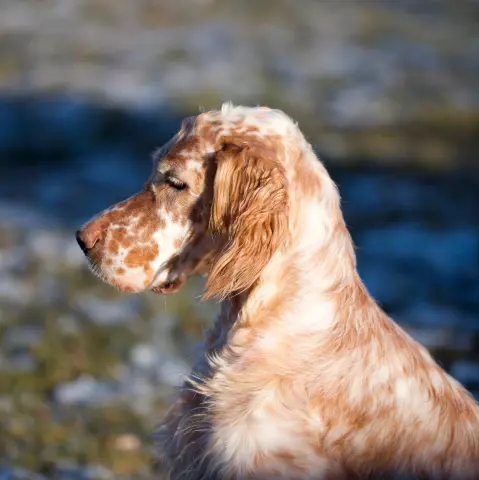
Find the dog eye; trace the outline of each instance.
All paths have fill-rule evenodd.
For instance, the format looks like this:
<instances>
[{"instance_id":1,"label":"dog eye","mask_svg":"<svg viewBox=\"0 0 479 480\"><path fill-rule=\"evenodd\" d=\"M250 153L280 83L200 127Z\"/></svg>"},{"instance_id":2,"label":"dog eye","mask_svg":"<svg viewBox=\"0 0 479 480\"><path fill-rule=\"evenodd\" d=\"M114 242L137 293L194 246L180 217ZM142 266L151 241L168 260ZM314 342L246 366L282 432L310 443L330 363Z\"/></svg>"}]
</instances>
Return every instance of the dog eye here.
<instances>
[{"instance_id":1,"label":"dog eye","mask_svg":"<svg viewBox=\"0 0 479 480\"><path fill-rule=\"evenodd\" d=\"M181 181L176 178L172 177L167 177L166 179L166 183L171 186L177 190L184 190L187 186L187 184L186 183Z\"/></svg>"}]
</instances>

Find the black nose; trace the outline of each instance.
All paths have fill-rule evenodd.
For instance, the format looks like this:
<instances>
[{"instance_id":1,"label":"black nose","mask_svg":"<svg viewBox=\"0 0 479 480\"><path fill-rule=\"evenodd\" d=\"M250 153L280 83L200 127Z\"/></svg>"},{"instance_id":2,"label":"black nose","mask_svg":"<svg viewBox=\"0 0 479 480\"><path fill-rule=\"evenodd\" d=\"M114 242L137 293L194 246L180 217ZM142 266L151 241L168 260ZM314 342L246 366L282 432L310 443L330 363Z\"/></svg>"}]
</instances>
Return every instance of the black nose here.
<instances>
[{"instance_id":1,"label":"black nose","mask_svg":"<svg viewBox=\"0 0 479 480\"><path fill-rule=\"evenodd\" d=\"M81 230L77 230L75 234L75 237L78 244L81 249L85 255L87 254L89 249L88 248L82 238L82 232Z\"/></svg>"}]
</instances>

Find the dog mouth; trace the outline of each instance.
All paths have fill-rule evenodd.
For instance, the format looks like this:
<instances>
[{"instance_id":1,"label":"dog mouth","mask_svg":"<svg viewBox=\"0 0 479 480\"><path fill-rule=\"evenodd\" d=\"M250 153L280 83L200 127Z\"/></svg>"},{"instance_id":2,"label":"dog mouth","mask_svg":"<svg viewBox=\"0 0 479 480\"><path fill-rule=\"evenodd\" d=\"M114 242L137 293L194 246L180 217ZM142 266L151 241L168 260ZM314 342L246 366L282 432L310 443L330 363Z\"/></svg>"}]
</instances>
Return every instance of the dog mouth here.
<instances>
[{"instance_id":1,"label":"dog mouth","mask_svg":"<svg viewBox=\"0 0 479 480\"><path fill-rule=\"evenodd\" d=\"M176 279L169 281L165 282L150 289L153 292L157 294L161 294L165 295L177 293L179 291L186 281L186 278L182 276Z\"/></svg>"},{"instance_id":2,"label":"dog mouth","mask_svg":"<svg viewBox=\"0 0 479 480\"><path fill-rule=\"evenodd\" d=\"M167 295L177 293L186 282L187 276L181 273L179 276L150 287L143 287L136 281L124 281L127 279L124 276L120 277L116 276L113 272L109 272L102 264L103 260L101 249L94 248L85 253L88 265L92 272L103 281L127 293L138 293L142 291L150 291L157 294Z\"/></svg>"}]
</instances>

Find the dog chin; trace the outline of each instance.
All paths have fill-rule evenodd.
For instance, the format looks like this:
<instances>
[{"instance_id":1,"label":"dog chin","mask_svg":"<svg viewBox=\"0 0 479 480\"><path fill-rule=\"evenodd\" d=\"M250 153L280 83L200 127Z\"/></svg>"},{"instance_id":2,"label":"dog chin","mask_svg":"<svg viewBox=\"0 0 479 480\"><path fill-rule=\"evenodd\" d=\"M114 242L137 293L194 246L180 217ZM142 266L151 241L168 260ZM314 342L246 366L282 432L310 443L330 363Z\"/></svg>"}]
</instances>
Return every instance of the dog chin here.
<instances>
[{"instance_id":1,"label":"dog chin","mask_svg":"<svg viewBox=\"0 0 479 480\"><path fill-rule=\"evenodd\" d=\"M146 289L143 288L138 286L133 283L126 282L115 280L117 279L110 278L112 279L106 279L106 282L117 288L119 290L126 293L140 293Z\"/></svg>"}]
</instances>

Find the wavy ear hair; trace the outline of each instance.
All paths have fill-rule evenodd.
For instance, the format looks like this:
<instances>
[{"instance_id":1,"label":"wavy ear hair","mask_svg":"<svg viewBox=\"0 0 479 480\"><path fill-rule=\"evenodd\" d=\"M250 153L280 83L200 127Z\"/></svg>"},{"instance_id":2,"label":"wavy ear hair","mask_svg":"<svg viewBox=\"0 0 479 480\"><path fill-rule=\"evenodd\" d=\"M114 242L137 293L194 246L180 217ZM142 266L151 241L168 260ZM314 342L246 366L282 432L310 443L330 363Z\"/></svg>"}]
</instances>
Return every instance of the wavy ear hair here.
<instances>
[{"instance_id":1,"label":"wavy ear hair","mask_svg":"<svg viewBox=\"0 0 479 480\"><path fill-rule=\"evenodd\" d=\"M285 242L288 230L287 221L287 208L288 204L285 173L274 149L260 144L250 144L234 138L224 138L223 147L216 155L217 167L214 183L214 191L210 222L211 232L221 241L210 271L205 298L223 298L243 292L253 286L276 250Z\"/></svg>"}]
</instances>

